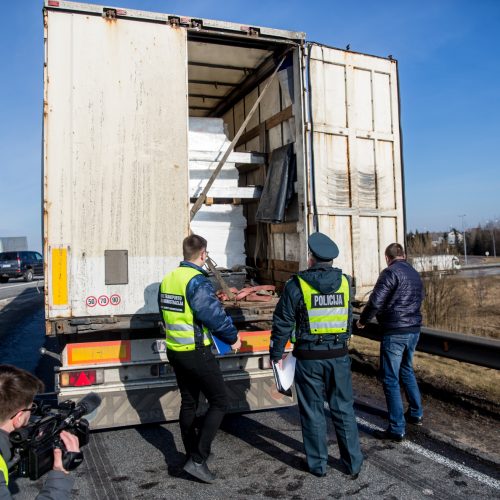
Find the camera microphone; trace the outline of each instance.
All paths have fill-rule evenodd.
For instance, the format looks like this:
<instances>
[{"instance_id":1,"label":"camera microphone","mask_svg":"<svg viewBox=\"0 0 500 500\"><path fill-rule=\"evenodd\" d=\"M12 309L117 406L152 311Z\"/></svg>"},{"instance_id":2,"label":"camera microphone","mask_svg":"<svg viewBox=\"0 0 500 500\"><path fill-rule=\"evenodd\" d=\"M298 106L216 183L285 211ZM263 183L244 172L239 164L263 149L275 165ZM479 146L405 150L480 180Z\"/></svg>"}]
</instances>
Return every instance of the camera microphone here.
<instances>
[{"instance_id":1,"label":"camera microphone","mask_svg":"<svg viewBox=\"0 0 500 500\"><path fill-rule=\"evenodd\" d=\"M99 395L93 392L91 392L81 399L74 409L72 415L75 419L79 419L79 418L92 412L101 404L101 399Z\"/></svg>"}]
</instances>

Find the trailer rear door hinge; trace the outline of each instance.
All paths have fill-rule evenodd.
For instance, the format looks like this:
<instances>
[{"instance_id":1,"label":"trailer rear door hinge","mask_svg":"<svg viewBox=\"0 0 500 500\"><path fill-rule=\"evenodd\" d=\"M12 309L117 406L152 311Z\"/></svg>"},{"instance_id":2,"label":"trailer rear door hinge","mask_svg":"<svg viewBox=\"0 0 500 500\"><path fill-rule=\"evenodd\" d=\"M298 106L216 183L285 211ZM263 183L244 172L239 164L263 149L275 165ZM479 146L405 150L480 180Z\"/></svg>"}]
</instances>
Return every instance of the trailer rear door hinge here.
<instances>
[{"instance_id":1,"label":"trailer rear door hinge","mask_svg":"<svg viewBox=\"0 0 500 500\"><path fill-rule=\"evenodd\" d=\"M169 16L168 21L169 25L173 27L179 27L180 25L180 18L176 16Z\"/></svg>"},{"instance_id":2,"label":"trailer rear door hinge","mask_svg":"<svg viewBox=\"0 0 500 500\"><path fill-rule=\"evenodd\" d=\"M249 36L258 37L260 36L260 28L248 26L241 26L240 29L248 34Z\"/></svg>"},{"instance_id":3,"label":"trailer rear door hinge","mask_svg":"<svg viewBox=\"0 0 500 500\"><path fill-rule=\"evenodd\" d=\"M103 16L104 18L112 20L117 18L117 16L125 16L127 15L127 11L122 9L109 8L105 7L103 9Z\"/></svg>"}]
</instances>

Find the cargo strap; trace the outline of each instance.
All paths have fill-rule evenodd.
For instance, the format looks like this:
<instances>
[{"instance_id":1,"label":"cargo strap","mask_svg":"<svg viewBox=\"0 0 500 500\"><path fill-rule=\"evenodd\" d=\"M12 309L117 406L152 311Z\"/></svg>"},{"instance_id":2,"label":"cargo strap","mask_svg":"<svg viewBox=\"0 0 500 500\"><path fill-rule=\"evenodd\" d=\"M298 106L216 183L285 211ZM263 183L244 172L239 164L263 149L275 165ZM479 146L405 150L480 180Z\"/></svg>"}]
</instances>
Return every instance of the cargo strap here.
<instances>
[{"instance_id":1,"label":"cargo strap","mask_svg":"<svg viewBox=\"0 0 500 500\"><path fill-rule=\"evenodd\" d=\"M246 287L238 291L236 288L230 288L234 295L234 300L238 301L239 300L251 301L266 302L271 301L275 291L275 286L271 285L260 285L252 287ZM226 295L224 291L218 291L217 294L218 298L222 301L229 301L233 300Z\"/></svg>"}]
</instances>

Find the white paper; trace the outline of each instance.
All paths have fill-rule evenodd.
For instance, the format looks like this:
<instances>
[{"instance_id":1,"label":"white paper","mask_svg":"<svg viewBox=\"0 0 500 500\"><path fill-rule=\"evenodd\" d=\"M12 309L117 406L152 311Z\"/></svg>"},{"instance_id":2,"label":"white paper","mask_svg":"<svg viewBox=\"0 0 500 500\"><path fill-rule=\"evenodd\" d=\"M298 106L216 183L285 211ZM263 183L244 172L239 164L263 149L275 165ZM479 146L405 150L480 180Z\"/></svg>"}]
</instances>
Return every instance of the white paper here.
<instances>
[{"instance_id":1,"label":"white paper","mask_svg":"<svg viewBox=\"0 0 500 500\"><path fill-rule=\"evenodd\" d=\"M290 351L287 356L281 362L281 367L279 363L277 366L281 385L284 390L288 390L291 386L293 384L294 378L296 359Z\"/></svg>"}]
</instances>

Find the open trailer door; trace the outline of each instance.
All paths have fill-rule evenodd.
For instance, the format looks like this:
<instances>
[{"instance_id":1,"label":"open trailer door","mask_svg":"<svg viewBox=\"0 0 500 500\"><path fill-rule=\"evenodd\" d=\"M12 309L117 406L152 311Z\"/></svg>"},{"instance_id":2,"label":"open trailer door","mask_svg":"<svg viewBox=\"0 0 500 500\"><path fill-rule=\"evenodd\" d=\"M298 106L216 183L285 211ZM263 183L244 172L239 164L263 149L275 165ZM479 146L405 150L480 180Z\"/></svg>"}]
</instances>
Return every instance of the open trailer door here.
<instances>
[{"instance_id":1,"label":"open trailer door","mask_svg":"<svg viewBox=\"0 0 500 500\"><path fill-rule=\"evenodd\" d=\"M49 333L65 333L65 321L50 324L60 318L157 314L157 288L162 276L177 265L182 256L179 242L188 234L189 224L187 93L187 31L164 23L154 23L130 12L128 18L120 17L120 12L95 5L71 4L64 2L48 2L44 11L45 38L44 165L44 244L46 264L46 313Z\"/></svg>"},{"instance_id":2,"label":"open trailer door","mask_svg":"<svg viewBox=\"0 0 500 500\"><path fill-rule=\"evenodd\" d=\"M380 271L385 267L384 252L386 246L392 242L404 243L404 212L397 73L397 61L332 48L316 44L308 44L306 48L306 72L310 93L306 100L310 125L308 138L309 150L308 154L310 225L329 235L339 245L340 255L335 264L356 278L356 299L363 300L372 289Z\"/></svg>"}]
</instances>

